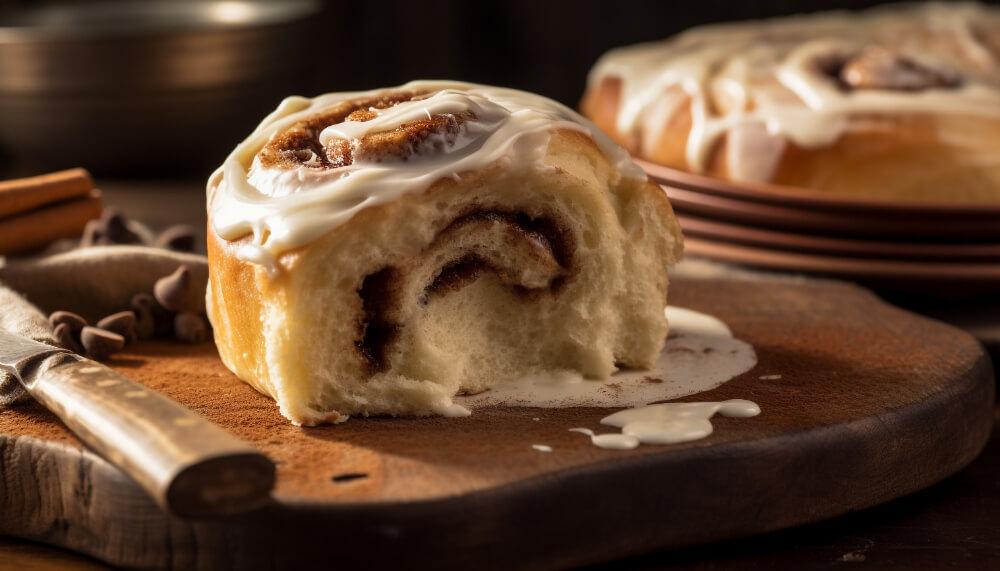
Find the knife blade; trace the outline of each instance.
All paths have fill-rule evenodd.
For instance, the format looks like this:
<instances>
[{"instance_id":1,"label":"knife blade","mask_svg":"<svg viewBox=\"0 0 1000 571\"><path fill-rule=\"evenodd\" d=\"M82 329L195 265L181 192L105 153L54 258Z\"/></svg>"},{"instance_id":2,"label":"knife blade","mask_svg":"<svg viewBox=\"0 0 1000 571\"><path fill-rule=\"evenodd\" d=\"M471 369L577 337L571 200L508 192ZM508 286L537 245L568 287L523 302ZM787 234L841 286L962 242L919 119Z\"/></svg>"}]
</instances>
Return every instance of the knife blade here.
<instances>
[{"instance_id":1,"label":"knife blade","mask_svg":"<svg viewBox=\"0 0 1000 571\"><path fill-rule=\"evenodd\" d=\"M17 379L32 397L58 416L81 440L128 474L166 511L184 517L207 517L237 513L257 507L267 500L275 479L275 467L272 461L260 452L186 407L98 363L66 350L18 336L0 329L0 369Z\"/></svg>"}]
</instances>

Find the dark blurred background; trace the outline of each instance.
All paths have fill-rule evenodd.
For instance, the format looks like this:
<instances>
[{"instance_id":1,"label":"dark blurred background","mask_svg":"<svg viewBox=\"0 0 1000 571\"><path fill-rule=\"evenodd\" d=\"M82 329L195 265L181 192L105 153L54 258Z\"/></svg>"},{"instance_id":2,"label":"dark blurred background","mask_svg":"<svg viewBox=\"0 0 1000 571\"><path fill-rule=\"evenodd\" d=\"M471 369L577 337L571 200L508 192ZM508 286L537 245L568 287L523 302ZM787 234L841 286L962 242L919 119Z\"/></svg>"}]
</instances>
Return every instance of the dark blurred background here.
<instances>
[{"instance_id":1,"label":"dark blurred background","mask_svg":"<svg viewBox=\"0 0 1000 571\"><path fill-rule=\"evenodd\" d=\"M834 9L858 9L882 3L877 1L703 0L680 3L645 0L508 1L362 2L296 0L281 2L227 2L129 1L121 2L0 0L0 174L29 174L70 166L85 166L99 175L174 177L204 175L286 95L387 87L418 78L459 79L531 90L575 106L583 90L588 69L601 54L612 47L660 39L698 24Z\"/></svg>"},{"instance_id":2,"label":"dark blurred background","mask_svg":"<svg viewBox=\"0 0 1000 571\"><path fill-rule=\"evenodd\" d=\"M828 9L858 9L885 3L871 0L835 1L772 0L754 1L696 0L684 2L668 2L648 0L588 0L568 1L512 0L493 2L451 0L425 3L403 2L351 4L329 2L323 15L325 50L345 57L337 69L318 69L313 84L319 90L392 85L414 78L458 78L469 81L503 85L537 92L575 106L583 90L588 70L602 53L617 46L662 39L695 25L719 21L742 20Z\"/></svg>"}]
</instances>

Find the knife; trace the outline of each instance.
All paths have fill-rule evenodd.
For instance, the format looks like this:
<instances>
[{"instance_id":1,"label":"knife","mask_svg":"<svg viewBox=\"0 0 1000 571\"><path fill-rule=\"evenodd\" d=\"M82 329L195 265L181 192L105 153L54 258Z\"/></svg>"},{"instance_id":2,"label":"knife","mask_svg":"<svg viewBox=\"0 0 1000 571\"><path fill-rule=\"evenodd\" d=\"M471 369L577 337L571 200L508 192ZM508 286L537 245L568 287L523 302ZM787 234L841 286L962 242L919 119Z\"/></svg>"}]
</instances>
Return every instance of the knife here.
<instances>
[{"instance_id":1,"label":"knife","mask_svg":"<svg viewBox=\"0 0 1000 571\"><path fill-rule=\"evenodd\" d=\"M18 380L30 395L55 414L84 442L132 477L162 508L175 515L186 517L206 517L233 514L258 507L266 501L275 480L275 465L265 455L182 405L98 363L66 350L28 339L0 329L0 369Z\"/></svg>"}]
</instances>

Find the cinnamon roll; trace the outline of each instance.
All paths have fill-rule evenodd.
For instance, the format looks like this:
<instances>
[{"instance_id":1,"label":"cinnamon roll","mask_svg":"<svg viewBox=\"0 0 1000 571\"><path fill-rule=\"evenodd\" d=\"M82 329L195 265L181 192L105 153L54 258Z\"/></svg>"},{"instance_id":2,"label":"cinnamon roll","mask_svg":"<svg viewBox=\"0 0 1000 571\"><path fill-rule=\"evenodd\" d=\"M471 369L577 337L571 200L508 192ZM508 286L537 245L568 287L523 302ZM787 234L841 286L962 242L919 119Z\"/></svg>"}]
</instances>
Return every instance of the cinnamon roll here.
<instances>
[{"instance_id":1,"label":"cinnamon roll","mask_svg":"<svg viewBox=\"0 0 1000 571\"><path fill-rule=\"evenodd\" d=\"M419 81L388 90L288 98L229 156L208 183L210 281L207 306L222 360L237 376L276 400L286 418L303 425L343 421L351 415L455 414L465 412L451 403L454 394L480 392L511 378L546 371L574 370L594 379L606 378L619 367L649 367L658 356L666 337L667 267L681 256L681 237L666 195L633 164L628 154L575 112L544 97L518 91L471 84Z\"/></svg>"},{"instance_id":2,"label":"cinnamon roll","mask_svg":"<svg viewBox=\"0 0 1000 571\"><path fill-rule=\"evenodd\" d=\"M838 193L899 199L965 202L1000 201L1000 9L974 4L917 4L885 7L858 13L837 12L695 28L666 41L616 49L604 55L592 69L581 106L583 113L635 155L666 166L737 181L780 184Z\"/></svg>"}]
</instances>

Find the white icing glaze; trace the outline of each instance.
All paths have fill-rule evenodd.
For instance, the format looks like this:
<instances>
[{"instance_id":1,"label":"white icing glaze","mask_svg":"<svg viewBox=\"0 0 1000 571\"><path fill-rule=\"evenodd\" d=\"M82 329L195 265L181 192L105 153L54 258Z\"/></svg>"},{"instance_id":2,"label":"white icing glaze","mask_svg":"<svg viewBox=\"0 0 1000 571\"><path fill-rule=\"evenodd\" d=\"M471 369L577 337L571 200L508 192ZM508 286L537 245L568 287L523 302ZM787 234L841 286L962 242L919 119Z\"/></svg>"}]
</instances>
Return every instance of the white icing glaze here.
<instances>
[{"instance_id":1,"label":"white icing glaze","mask_svg":"<svg viewBox=\"0 0 1000 571\"><path fill-rule=\"evenodd\" d=\"M695 334L708 337L725 338L732 338L733 334L731 330L722 320L707 314L684 308L669 305L665 310L665 315L671 327L671 331L676 334Z\"/></svg>"},{"instance_id":2,"label":"white icing glaze","mask_svg":"<svg viewBox=\"0 0 1000 571\"><path fill-rule=\"evenodd\" d=\"M272 137L289 129L294 123L350 99L375 95L382 91L325 94L312 99L288 97L230 155L208 182L211 228L221 238L231 241L251 233L251 239L236 253L240 258L262 265L273 275L277 272L277 258L281 253L305 245L348 220L361 209L390 202L405 194L422 192L439 179L460 177L460 173L479 169L499 160L507 160L512 169L548 169L543 160L549 139L555 129L572 129L590 135L623 176L645 179L645 175L631 160L628 153L576 112L552 100L522 91L465 83L436 81L415 81L394 89L431 92L429 96L376 111L378 117L368 122L347 121L326 127L318 136L324 146L335 140L355 140L369 133L389 131L403 124L438 114L474 113L476 119L462 122L459 135L439 152L421 154L404 161L378 163L359 160L348 166L330 169L263 167L257 155Z\"/></svg>"},{"instance_id":3,"label":"white icing glaze","mask_svg":"<svg viewBox=\"0 0 1000 571\"><path fill-rule=\"evenodd\" d=\"M527 376L511 380L474 395L455 397L454 402L471 409L493 406L519 406L554 408L577 407L632 407L680 397L710 390L753 368L757 362L752 346L733 337L731 331L722 321L706 314L682 308L668 307L666 312L670 325L670 334L655 366L649 370L620 370L606 380L587 379L578 373L568 371Z\"/></svg>"},{"instance_id":4,"label":"white icing glaze","mask_svg":"<svg viewBox=\"0 0 1000 571\"><path fill-rule=\"evenodd\" d=\"M723 402L693 402L656 404L620 411L602 419L601 424L622 428L622 434L605 434L597 435L587 429L570 429L574 431L590 435L593 443L599 447L613 449L634 449L639 443L648 444L674 444L692 441L706 437L714 431L710 420L717 412L724 416L744 418L760 415L760 407L751 401L740 399L731 399Z\"/></svg>"},{"instance_id":5,"label":"white icing glaze","mask_svg":"<svg viewBox=\"0 0 1000 571\"><path fill-rule=\"evenodd\" d=\"M872 113L931 113L1000 116L1000 63L975 32L975 28L993 33L1000 24L1000 11L976 4L928 4L876 9L860 13L834 12L772 20L707 26L692 29L668 41L631 46L610 51L599 60L588 77L591 88L606 77L619 77L623 83L617 128L623 134L639 134L640 154L646 154L656 142L665 123L691 99L692 126L685 151L688 169L704 172L710 151L723 133L749 126L764 127L767 133L806 148L824 147L836 141L849 126L848 117ZM819 65L820 61L855 55L867 45L884 45L902 56L931 68L959 74L961 87L917 90L843 89ZM749 131L752 140L734 142L748 153L730 160L730 176L738 180L766 182L784 145Z\"/></svg>"},{"instance_id":6,"label":"white icing glaze","mask_svg":"<svg viewBox=\"0 0 1000 571\"><path fill-rule=\"evenodd\" d=\"M434 413L444 417L451 418L465 417L471 415L471 410L458 404L453 403L449 405L437 408L433 410Z\"/></svg>"},{"instance_id":7,"label":"white icing glaze","mask_svg":"<svg viewBox=\"0 0 1000 571\"><path fill-rule=\"evenodd\" d=\"M552 452L552 447L547 445L535 444L531 447L537 451L549 453Z\"/></svg>"},{"instance_id":8,"label":"white icing glaze","mask_svg":"<svg viewBox=\"0 0 1000 571\"><path fill-rule=\"evenodd\" d=\"M627 450L636 448L640 442L636 437L631 435L610 433L606 434L595 434L592 430L584 428L571 428L569 432L576 432L587 435L591 438L592 443L599 448L615 450Z\"/></svg>"}]
</instances>

